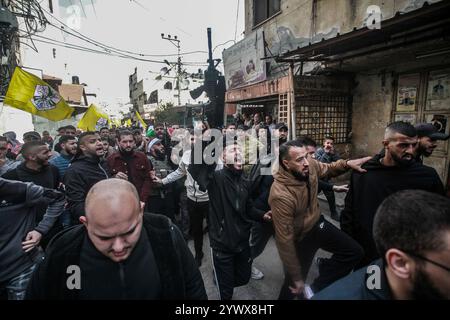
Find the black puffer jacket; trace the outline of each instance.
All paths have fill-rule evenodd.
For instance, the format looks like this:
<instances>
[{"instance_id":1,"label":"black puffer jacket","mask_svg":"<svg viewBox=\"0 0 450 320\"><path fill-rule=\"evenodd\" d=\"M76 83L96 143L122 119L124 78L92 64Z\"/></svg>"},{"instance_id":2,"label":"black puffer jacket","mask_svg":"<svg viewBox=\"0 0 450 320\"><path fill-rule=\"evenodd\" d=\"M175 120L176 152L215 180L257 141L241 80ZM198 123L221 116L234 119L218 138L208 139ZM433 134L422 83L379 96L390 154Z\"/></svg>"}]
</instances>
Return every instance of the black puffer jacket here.
<instances>
[{"instance_id":1,"label":"black puffer jacket","mask_svg":"<svg viewBox=\"0 0 450 320\"><path fill-rule=\"evenodd\" d=\"M207 299L203 281L197 265L178 228L172 224L166 216L156 215L144 213L142 232L147 232L147 236L152 248L156 264L158 268L161 287L161 295L160 299L171 300L177 299L182 300L188 300ZM68 290L67 282L72 273L67 274L68 266L79 266L81 252L84 240L87 235L86 228L80 225L65 230L54 238L47 249L45 259L34 273L27 290L26 299L40 299L75 300L80 299L81 291L76 289ZM143 274L136 277L152 277L152 274Z\"/></svg>"},{"instance_id":2,"label":"black puffer jacket","mask_svg":"<svg viewBox=\"0 0 450 320\"><path fill-rule=\"evenodd\" d=\"M79 217L85 214L85 198L91 187L96 183L102 180L109 178L106 162L96 157L88 157L83 155L74 159L66 172L64 178L64 182L66 190L66 194L68 205L68 209L70 210L72 218L72 224L79 224Z\"/></svg>"},{"instance_id":3,"label":"black puffer jacket","mask_svg":"<svg viewBox=\"0 0 450 320\"><path fill-rule=\"evenodd\" d=\"M360 244L364 249L366 254L365 259L361 262L361 266L365 265L378 258L379 256L376 249L372 234L373 221L376 211L383 200L390 195L400 190L415 189L423 190L444 195L444 189L441 181L438 175L434 169L416 162L408 167L386 167L379 162L381 156L377 155L361 167L367 170L367 173L352 172L349 189L345 201L345 207L341 214L341 229L348 234Z\"/></svg>"},{"instance_id":4,"label":"black puffer jacket","mask_svg":"<svg viewBox=\"0 0 450 320\"><path fill-rule=\"evenodd\" d=\"M252 220L262 221L261 215L254 211L250 194L250 186L248 181L243 176L242 172L235 171L225 166L222 170L215 171L211 165L207 170L205 164L205 170L189 171L194 179L198 182L196 173L201 172L208 172L208 175L204 175L205 186L208 192L209 198L208 226L211 247L216 250L232 253L237 253L242 251L249 246L250 229L252 225Z\"/></svg>"}]
</instances>

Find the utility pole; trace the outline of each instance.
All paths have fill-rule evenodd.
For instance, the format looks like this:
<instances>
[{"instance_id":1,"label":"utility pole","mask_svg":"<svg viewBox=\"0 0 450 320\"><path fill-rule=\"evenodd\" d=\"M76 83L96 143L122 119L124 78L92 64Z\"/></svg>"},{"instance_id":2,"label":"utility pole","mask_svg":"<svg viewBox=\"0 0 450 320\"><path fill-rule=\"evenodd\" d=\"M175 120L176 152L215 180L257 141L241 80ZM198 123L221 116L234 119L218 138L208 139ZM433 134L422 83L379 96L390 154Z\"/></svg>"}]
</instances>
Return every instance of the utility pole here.
<instances>
[{"instance_id":1,"label":"utility pole","mask_svg":"<svg viewBox=\"0 0 450 320\"><path fill-rule=\"evenodd\" d=\"M178 106L182 105L181 104L181 84L180 86L181 80L181 66L180 45L180 41L176 35L172 37L169 33L166 37L164 33L161 33L161 38L170 41L171 43L177 47L178 54L177 65L177 69L176 84L178 95Z\"/></svg>"}]
</instances>

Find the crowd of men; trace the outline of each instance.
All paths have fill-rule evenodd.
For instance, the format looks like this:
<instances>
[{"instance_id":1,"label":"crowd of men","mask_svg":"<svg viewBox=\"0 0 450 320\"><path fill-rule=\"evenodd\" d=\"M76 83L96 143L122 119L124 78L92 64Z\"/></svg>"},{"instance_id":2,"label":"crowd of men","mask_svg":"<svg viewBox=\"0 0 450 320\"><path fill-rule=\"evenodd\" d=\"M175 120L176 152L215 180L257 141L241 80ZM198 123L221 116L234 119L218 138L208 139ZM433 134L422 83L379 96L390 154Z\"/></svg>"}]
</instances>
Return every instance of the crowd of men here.
<instances>
[{"instance_id":1,"label":"crowd of men","mask_svg":"<svg viewBox=\"0 0 450 320\"><path fill-rule=\"evenodd\" d=\"M253 119L247 116L224 128L218 156L203 138L210 133L208 123L201 123L195 132L192 127L185 137L177 137L177 125L170 128L160 123L146 133L140 128L101 128L97 131L82 132L71 126L60 128L53 139L48 131L24 133L22 145L13 131L4 133L0 141L0 297L12 299L208 299L200 270L205 253L203 241L205 230L209 237L215 284L221 300L232 300L234 288L247 284L251 278L263 281L264 274L251 264L261 254L270 238L274 237L284 271L284 282L281 278L279 299L414 299L422 298L450 299L450 199L445 197L444 186L435 170L423 164L422 158L432 154L438 140L446 140L450 136L438 132L432 124L411 125L405 122L395 122L388 125L379 143L384 147L377 155L354 159L340 159L331 136L325 137L321 147L310 137L304 136L288 141L288 128L284 123L274 124L270 115L263 121L256 113ZM255 129L269 139L277 140L268 154L259 153L256 163L248 165L246 152L233 138L243 127ZM366 279L368 267L380 269L381 287L368 288ZM340 229L321 213L318 196L322 190L328 201L332 219L340 223ZM333 185L330 179L351 170L349 185ZM334 192L347 192L344 210L339 213L336 207ZM318 263L319 276L308 286L305 281L313 263ZM313 259L320 248L331 253L331 258ZM195 146L200 146L202 153L200 163L194 156ZM181 151L174 145L182 139L188 147ZM204 160L208 153L219 160L212 163ZM194 243L194 255L186 244L191 238ZM69 278L80 270L82 277Z\"/></svg>"}]
</instances>

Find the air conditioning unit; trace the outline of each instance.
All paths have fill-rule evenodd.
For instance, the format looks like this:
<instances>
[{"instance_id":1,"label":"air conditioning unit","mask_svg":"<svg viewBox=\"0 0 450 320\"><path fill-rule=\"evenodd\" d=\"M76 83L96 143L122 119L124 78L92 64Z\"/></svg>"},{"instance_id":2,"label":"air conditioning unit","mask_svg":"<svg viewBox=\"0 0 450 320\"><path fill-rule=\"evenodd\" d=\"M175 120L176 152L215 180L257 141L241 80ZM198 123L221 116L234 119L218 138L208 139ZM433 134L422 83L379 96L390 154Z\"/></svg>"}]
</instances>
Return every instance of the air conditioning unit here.
<instances>
[{"instance_id":1,"label":"air conditioning unit","mask_svg":"<svg viewBox=\"0 0 450 320\"><path fill-rule=\"evenodd\" d=\"M18 23L16 18L12 12L8 9L4 7L0 7L0 27L4 28L8 28L12 30L17 30L18 28Z\"/></svg>"}]
</instances>

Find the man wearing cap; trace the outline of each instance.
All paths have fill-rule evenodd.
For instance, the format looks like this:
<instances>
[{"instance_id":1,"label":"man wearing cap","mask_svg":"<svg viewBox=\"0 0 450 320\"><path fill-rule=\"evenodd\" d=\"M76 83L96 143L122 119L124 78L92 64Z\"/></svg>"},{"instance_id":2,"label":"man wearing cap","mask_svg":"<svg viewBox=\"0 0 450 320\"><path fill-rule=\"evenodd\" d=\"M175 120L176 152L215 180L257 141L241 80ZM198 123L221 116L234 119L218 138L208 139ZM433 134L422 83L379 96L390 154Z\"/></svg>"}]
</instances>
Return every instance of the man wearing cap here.
<instances>
[{"instance_id":1,"label":"man wearing cap","mask_svg":"<svg viewBox=\"0 0 450 320\"><path fill-rule=\"evenodd\" d=\"M175 198L172 184L164 185L158 184L154 184L150 192L150 196L147 204L149 212L165 215L174 221L175 217ZM156 177L162 179L164 178L173 171L166 157L166 149L159 138L154 138L149 143L147 147L147 154L152 166L154 173Z\"/></svg>"},{"instance_id":2,"label":"man wearing cap","mask_svg":"<svg viewBox=\"0 0 450 320\"><path fill-rule=\"evenodd\" d=\"M437 128L433 124L429 123L420 123L415 126L417 132L418 138L418 144L416 150L416 156L415 160L423 164L423 157L427 157L431 156L434 150L437 146L437 140L445 140L449 139L449 134L442 133L438 132Z\"/></svg>"},{"instance_id":3,"label":"man wearing cap","mask_svg":"<svg viewBox=\"0 0 450 320\"><path fill-rule=\"evenodd\" d=\"M41 137L39 133L35 131L30 131L23 134L23 139L24 143L26 143L32 141L41 141Z\"/></svg>"},{"instance_id":4,"label":"man wearing cap","mask_svg":"<svg viewBox=\"0 0 450 320\"><path fill-rule=\"evenodd\" d=\"M135 142L135 150L138 151L146 153L145 152L145 140L143 139L142 130L141 128L137 128L132 131Z\"/></svg>"},{"instance_id":5,"label":"man wearing cap","mask_svg":"<svg viewBox=\"0 0 450 320\"><path fill-rule=\"evenodd\" d=\"M377 209L385 198L398 191L409 189L416 190L423 190L439 194L444 194L444 189L441 181L436 171L432 168L421 164L414 160L415 149L417 144L417 130L410 123L398 121L390 124L386 128L383 141L384 155L377 154L362 167L367 173L353 172L350 179L349 189L345 201L345 207L340 216L341 229L358 242L365 249L365 256L359 266L366 265L379 257L373 237L373 220Z\"/></svg>"},{"instance_id":6,"label":"man wearing cap","mask_svg":"<svg viewBox=\"0 0 450 320\"><path fill-rule=\"evenodd\" d=\"M278 123L275 128L278 133L279 137L279 145L283 144L283 143L287 142L288 136L288 128L286 124L284 123Z\"/></svg>"}]
</instances>

